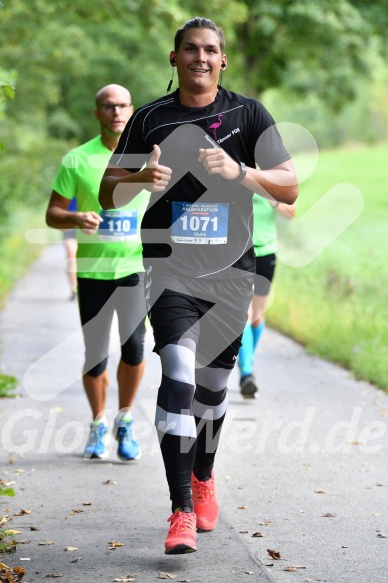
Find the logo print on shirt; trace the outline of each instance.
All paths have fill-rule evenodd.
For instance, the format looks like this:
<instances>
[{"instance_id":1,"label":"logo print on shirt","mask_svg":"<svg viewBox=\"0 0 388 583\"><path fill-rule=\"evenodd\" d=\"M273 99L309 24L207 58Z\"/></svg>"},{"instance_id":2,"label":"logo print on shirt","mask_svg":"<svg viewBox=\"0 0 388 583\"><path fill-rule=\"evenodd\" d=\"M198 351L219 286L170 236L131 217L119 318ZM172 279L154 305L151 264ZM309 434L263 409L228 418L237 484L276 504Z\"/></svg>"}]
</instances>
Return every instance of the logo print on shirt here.
<instances>
[{"instance_id":1,"label":"logo print on shirt","mask_svg":"<svg viewBox=\"0 0 388 583\"><path fill-rule=\"evenodd\" d=\"M209 126L210 127L208 128L213 130L214 139L217 140L216 132L217 128L221 126L222 122L221 117L222 119L223 114L219 114L218 117L218 122L216 122Z\"/></svg>"}]
</instances>

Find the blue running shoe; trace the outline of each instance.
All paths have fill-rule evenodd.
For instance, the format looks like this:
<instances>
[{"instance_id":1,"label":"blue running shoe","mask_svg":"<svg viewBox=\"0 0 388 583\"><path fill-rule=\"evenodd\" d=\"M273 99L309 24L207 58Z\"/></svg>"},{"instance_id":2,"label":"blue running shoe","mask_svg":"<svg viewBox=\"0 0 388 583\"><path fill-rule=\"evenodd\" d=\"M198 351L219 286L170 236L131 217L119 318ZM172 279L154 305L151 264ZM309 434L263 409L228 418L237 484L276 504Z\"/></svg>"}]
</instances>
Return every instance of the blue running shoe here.
<instances>
[{"instance_id":1,"label":"blue running shoe","mask_svg":"<svg viewBox=\"0 0 388 583\"><path fill-rule=\"evenodd\" d=\"M129 421L125 421L121 419L121 420L115 422L115 427L114 434L118 443L118 447L117 454L120 460L125 461L137 460L141 458L142 453L138 442L134 437L132 428L133 420Z\"/></svg>"},{"instance_id":2,"label":"blue running shoe","mask_svg":"<svg viewBox=\"0 0 388 583\"><path fill-rule=\"evenodd\" d=\"M84 459L106 459L109 454L107 450L107 446L109 442L110 437L108 432L108 428L102 423L98 425L94 425L93 422L90 426L90 432L87 444L84 453Z\"/></svg>"}]
</instances>

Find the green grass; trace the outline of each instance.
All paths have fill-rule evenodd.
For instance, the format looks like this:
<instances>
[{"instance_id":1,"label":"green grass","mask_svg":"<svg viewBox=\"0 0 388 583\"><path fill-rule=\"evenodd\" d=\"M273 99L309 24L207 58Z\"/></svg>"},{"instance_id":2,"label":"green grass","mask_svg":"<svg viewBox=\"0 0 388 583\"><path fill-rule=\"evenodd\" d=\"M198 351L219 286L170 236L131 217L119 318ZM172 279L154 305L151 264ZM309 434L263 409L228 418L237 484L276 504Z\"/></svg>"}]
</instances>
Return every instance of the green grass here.
<instances>
[{"instance_id":1,"label":"green grass","mask_svg":"<svg viewBox=\"0 0 388 583\"><path fill-rule=\"evenodd\" d=\"M318 164L312 176L301 184L298 202L298 216L302 216L328 189L341 183L351 183L361 191L364 199L364 208L359 217L312 261L303 267L292 267L279 259L274 285L275 301L267 316L268 323L299 341L311 352L348 368L359 378L369 381L384 389L388 389L388 327L386 319L388 300L388 265L386 247L388 216L386 170L388 158L388 144L371 147L352 147L320 152ZM298 221L282 231L280 236L286 243L290 256L303 257L320 237L323 227L330 231L340 214L347 215L352 212L353 202L351 197L346 205L339 208L330 208L322 210L322 222L306 237L307 231L301 229L302 234L298 233ZM309 163L307 158L295 161L301 164Z\"/></svg>"},{"instance_id":2,"label":"green grass","mask_svg":"<svg viewBox=\"0 0 388 583\"><path fill-rule=\"evenodd\" d=\"M0 398L4 398L8 397L9 398L15 396L13 392L17 384L17 379L13 376L0 373ZM0 496L2 493L0 488L0 490Z\"/></svg>"},{"instance_id":3,"label":"green grass","mask_svg":"<svg viewBox=\"0 0 388 583\"><path fill-rule=\"evenodd\" d=\"M12 553L16 552L17 544L18 543L14 540L14 535L12 534L6 533L8 532L4 529L0 529L0 554L11 553Z\"/></svg>"},{"instance_id":4,"label":"green grass","mask_svg":"<svg viewBox=\"0 0 388 583\"><path fill-rule=\"evenodd\" d=\"M6 529L0 528L0 553L11 553L16 551L16 541L13 540L14 536L13 534L8 533ZM13 489L9 487L7 488L2 488L2 480L0 480L0 496L9 496L13 497L15 494Z\"/></svg>"}]
</instances>

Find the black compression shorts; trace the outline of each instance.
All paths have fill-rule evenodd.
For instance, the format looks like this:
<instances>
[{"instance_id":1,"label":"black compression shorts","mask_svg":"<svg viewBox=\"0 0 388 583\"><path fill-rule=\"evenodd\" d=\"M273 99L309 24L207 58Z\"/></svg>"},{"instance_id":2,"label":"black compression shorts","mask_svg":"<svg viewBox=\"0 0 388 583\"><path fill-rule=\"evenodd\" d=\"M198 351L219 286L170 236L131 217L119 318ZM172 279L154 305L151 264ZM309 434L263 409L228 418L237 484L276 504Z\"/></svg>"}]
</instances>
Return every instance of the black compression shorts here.
<instances>
[{"instance_id":1,"label":"black compression shorts","mask_svg":"<svg viewBox=\"0 0 388 583\"><path fill-rule=\"evenodd\" d=\"M146 281L147 305L154 334L156 352L170 343L174 343L182 337L191 338L196 342L196 360L202 366L216 366L233 369L241 344L241 337L246 323L249 304L252 298L253 274L242 272L242 279L216 280L204 280L169 274L153 268L147 271Z\"/></svg>"},{"instance_id":2,"label":"black compression shorts","mask_svg":"<svg viewBox=\"0 0 388 583\"><path fill-rule=\"evenodd\" d=\"M121 348L121 358L126 364L134 366L140 364L143 359L143 348L145 332L145 327L144 323L146 312L144 297L144 273L134 274L115 280L102 280L83 278L78 278L78 295L80 315L85 343L85 359L84 372L95 377L103 373L106 369L109 351L109 343L111 326L114 312L117 311Z\"/></svg>"},{"instance_id":3,"label":"black compression shorts","mask_svg":"<svg viewBox=\"0 0 388 583\"><path fill-rule=\"evenodd\" d=\"M276 255L272 253L268 255L262 256L256 256L256 274L254 286L254 294L261 296L267 296L269 293L271 285L274 275L276 264Z\"/></svg>"}]
</instances>

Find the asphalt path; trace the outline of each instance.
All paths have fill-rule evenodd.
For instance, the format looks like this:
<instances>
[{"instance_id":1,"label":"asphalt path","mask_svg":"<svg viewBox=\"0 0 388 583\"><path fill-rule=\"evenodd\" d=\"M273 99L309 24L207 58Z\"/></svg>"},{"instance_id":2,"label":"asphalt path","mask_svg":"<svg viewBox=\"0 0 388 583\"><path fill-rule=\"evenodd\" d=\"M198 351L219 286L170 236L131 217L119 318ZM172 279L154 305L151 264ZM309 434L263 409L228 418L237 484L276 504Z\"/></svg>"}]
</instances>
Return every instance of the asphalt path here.
<instances>
[{"instance_id":1,"label":"asphalt path","mask_svg":"<svg viewBox=\"0 0 388 583\"><path fill-rule=\"evenodd\" d=\"M83 359L83 345L76 303L68 301L69 291L63 268L64 252L60 244L48 247L11 294L1 317L0 371L18 377L17 399L0 399L0 483L14 487L15 498L1 498L0 527L20 531L16 553L0 557L0 562L26 568L23 583L38 582L53 578L72 583L130 581L149 583L165 578L170 580L213 583L236 581L272 582L387 583L388 560L388 471L387 448L388 394L353 378L349 372L306 353L298 344L267 327L254 364L261 391L257 399L245 402L239 394L237 371L233 371L229 385L229 408L216 461L215 472L221 511L216 530L198 535L198 552L185 556L165 556L164 544L170 507L163 466L153 424L156 397L160 374L159 358L152 352L152 333L148 329L146 339L146 371L133 412L143 453L142 460L125 464L117 459L115 441L111 443L109 459L102 461L82 460L90 416L80 376ZM113 332L109 368L111 379L108 403L110 425L117 410L116 368L119 356L117 334Z\"/></svg>"}]
</instances>

